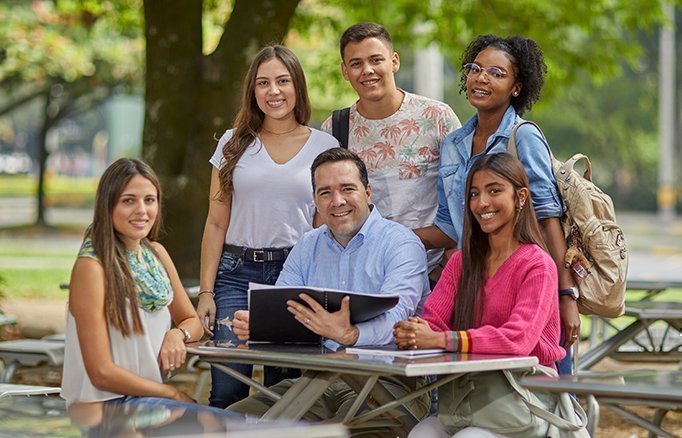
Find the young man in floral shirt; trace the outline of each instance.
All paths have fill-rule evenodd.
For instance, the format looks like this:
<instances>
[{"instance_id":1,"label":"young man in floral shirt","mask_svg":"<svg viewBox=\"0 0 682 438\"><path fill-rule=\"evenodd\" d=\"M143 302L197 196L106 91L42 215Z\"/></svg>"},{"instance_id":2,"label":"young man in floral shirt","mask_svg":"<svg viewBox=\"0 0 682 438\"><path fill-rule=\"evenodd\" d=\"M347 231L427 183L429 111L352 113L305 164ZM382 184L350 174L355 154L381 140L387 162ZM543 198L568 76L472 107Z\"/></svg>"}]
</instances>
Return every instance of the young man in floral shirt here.
<instances>
[{"instance_id":1,"label":"young man in floral shirt","mask_svg":"<svg viewBox=\"0 0 682 438\"><path fill-rule=\"evenodd\" d=\"M380 25L373 23L359 23L348 28L343 34L340 41L343 75L360 97L350 108L349 119L348 145L344 145L361 157L367 166L375 204L382 216L413 229L432 224L437 210L437 184L440 144L447 134L462 125L453 111L447 104L426 97L406 92L397 87L394 76L400 65L398 54L394 51L389 33ZM437 268L443 254L441 250L432 250L427 253L430 272ZM322 130L332 134L332 116L322 124ZM438 268L432 274L432 279L436 279L440 272Z\"/></svg>"}]
</instances>

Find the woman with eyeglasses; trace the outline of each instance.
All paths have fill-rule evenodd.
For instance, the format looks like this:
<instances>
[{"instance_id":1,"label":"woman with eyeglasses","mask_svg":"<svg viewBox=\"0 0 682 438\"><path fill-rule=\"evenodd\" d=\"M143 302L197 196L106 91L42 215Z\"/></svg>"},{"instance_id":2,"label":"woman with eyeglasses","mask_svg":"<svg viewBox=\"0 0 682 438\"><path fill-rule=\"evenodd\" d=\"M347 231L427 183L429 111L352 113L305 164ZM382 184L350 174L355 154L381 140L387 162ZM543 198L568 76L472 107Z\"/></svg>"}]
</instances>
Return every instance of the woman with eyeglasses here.
<instances>
[{"instance_id":1,"label":"woman with eyeglasses","mask_svg":"<svg viewBox=\"0 0 682 438\"><path fill-rule=\"evenodd\" d=\"M509 139L513 127L523 121L521 117L540 97L547 69L541 49L534 40L518 36L502 37L490 34L479 36L472 41L462 55L461 92L465 92L469 102L477 111L462 127L450 133L442 143L438 185L439 208L434 225L416 230L427 249L453 246L453 242L462 246L461 238L465 211L465 184L468 172L476 160L486 155L506 152ZM560 221L563 212L551 166L550 149L540 130L526 123L515 132L518 155L529 178L533 206L547 247L558 268L558 295L562 329L562 346L567 349L579 338L580 322L576 300L577 288L569 268L564 267L563 259L567 248ZM571 373L570 357L559 363L559 373Z\"/></svg>"}]
</instances>

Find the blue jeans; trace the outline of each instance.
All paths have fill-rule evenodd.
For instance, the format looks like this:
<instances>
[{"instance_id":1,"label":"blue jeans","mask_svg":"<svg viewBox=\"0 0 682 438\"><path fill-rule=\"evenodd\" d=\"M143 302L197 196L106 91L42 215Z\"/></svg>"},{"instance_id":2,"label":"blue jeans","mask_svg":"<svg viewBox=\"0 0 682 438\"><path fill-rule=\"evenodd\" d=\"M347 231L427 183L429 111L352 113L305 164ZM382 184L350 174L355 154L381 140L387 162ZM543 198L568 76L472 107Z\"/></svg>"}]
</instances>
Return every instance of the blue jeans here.
<instances>
[{"instance_id":1,"label":"blue jeans","mask_svg":"<svg viewBox=\"0 0 682 438\"><path fill-rule=\"evenodd\" d=\"M214 287L216 308L216 317L213 340L217 342L226 342L230 341L235 345L241 343L232 331L231 323L237 310L246 310L248 306L248 282L274 285L282 269L284 262L255 262L243 259L239 256L228 252L223 252L219 265ZM208 405L222 409L248 396L249 386L235 379L218 370L211 368L212 385ZM300 376L300 370L275 367L265 367L264 374L264 386L271 386L286 378L295 378ZM231 368L246 376L251 376L253 366L246 364L226 364Z\"/></svg>"},{"instance_id":2,"label":"blue jeans","mask_svg":"<svg viewBox=\"0 0 682 438\"><path fill-rule=\"evenodd\" d=\"M184 409L185 414L209 413L217 416L235 419L244 419L243 415L232 412L227 410L219 409L194 403L183 402L167 398L157 397L148 397L126 396L125 397L108 401L107 403L120 403L126 406L133 406L141 408L149 407L150 408L166 408L171 410L178 409Z\"/></svg>"},{"instance_id":3,"label":"blue jeans","mask_svg":"<svg viewBox=\"0 0 682 438\"><path fill-rule=\"evenodd\" d=\"M566 351L566 356L562 359L557 362L556 363L558 374L563 375L571 375L573 370L572 355L572 348L568 348ZM562 328L562 334L560 340L560 345L563 345L565 333Z\"/></svg>"},{"instance_id":4,"label":"blue jeans","mask_svg":"<svg viewBox=\"0 0 682 438\"><path fill-rule=\"evenodd\" d=\"M72 422L81 429L83 436L165 436L169 435L178 436L198 436L207 433L218 433L227 431L229 425L235 423L239 424L244 422L244 415L236 413L193 403L187 403L165 398L155 397L140 397L126 396L101 403L82 403L81 405L91 405L86 410L70 411ZM99 415L95 409L101 404ZM94 419L100 420L93 424ZM71 409L80 403L72 405Z\"/></svg>"}]
</instances>

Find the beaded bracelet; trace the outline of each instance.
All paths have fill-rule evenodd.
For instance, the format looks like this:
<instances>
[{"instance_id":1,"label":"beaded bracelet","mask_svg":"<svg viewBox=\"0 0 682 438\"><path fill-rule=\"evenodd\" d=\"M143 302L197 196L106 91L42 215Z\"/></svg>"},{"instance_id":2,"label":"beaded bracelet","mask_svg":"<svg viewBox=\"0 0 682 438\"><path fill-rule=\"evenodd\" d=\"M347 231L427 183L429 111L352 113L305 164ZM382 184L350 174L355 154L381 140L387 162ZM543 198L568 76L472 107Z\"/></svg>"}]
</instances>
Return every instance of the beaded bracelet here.
<instances>
[{"instance_id":1,"label":"beaded bracelet","mask_svg":"<svg viewBox=\"0 0 682 438\"><path fill-rule=\"evenodd\" d=\"M198 294L197 296L200 297L202 294L207 293L211 294L211 297L213 297L215 296L215 292L212 290L201 290Z\"/></svg>"}]
</instances>

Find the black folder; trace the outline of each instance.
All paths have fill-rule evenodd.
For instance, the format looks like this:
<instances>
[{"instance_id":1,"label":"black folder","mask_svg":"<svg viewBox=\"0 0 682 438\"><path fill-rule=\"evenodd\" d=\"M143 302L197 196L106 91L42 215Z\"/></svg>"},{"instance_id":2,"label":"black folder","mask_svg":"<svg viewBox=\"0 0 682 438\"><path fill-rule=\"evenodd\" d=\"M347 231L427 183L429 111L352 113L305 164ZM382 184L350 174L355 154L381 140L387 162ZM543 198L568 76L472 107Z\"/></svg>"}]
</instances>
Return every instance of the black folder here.
<instances>
[{"instance_id":1,"label":"black folder","mask_svg":"<svg viewBox=\"0 0 682 438\"><path fill-rule=\"evenodd\" d=\"M323 339L300 323L287 309L287 300L293 300L305 304L299 297L300 293L305 293L313 298L329 312L337 312L341 307L341 302L344 296L350 296L350 302L351 324L367 321L388 311L398 303L400 297L396 294L372 294L300 286L273 286L250 283L249 288L249 323L250 341L259 342L286 343L321 343Z\"/></svg>"}]
</instances>

